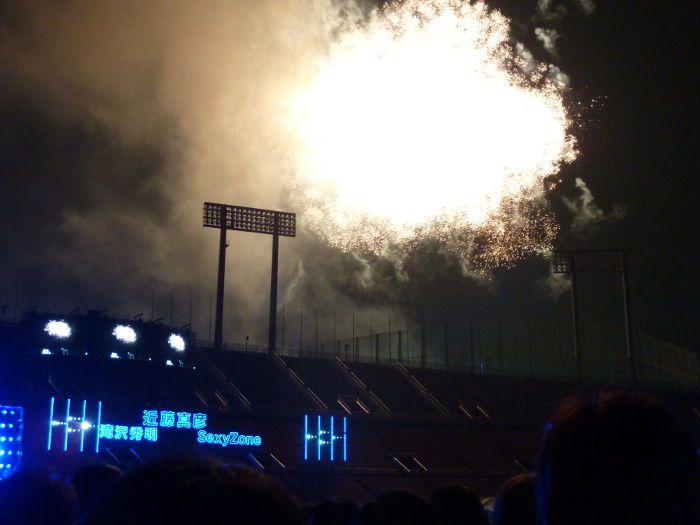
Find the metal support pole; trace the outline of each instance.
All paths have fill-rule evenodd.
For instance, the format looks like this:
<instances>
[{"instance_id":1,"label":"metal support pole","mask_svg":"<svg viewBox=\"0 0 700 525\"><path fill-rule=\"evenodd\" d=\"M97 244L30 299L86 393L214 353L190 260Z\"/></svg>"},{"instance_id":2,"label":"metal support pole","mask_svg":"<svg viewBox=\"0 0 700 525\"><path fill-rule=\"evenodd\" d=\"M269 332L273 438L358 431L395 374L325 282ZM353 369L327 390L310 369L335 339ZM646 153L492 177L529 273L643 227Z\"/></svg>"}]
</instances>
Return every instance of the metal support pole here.
<instances>
[{"instance_id":1,"label":"metal support pole","mask_svg":"<svg viewBox=\"0 0 700 525\"><path fill-rule=\"evenodd\" d=\"M226 240L226 228L222 226L220 230L219 257L216 300L215 323L215 335L214 346L216 350L222 350L223 344L223 330L222 325L223 313L224 291L225 269L227 241Z\"/></svg>"},{"instance_id":2,"label":"metal support pole","mask_svg":"<svg viewBox=\"0 0 700 525\"><path fill-rule=\"evenodd\" d=\"M391 321L391 316L389 313L388 318L388 349L389 359L391 362L392 350L392 342Z\"/></svg>"},{"instance_id":3,"label":"metal support pole","mask_svg":"<svg viewBox=\"0 0 700 525\"><path fill-rule=\"evenodd\" d=\"M572 315L573 347L575 366L576 380L581 381L582 379L582 365L580 351L580 333L578 313L577 294L577 277L575 265L575 255L572 255L571 264L571 301Z\"/></svg>"},{"instance_id":4,"label":"metal support pole","mask_svg":"<svg viewBox=\"0 0 700 525\"><path fill-rule=\"evenodd\" d=\"M402 345L402 331L398 329L398 361L403 364Z\"/></svg>"},{"instance_id":5,"label":"metal support pole","mask_svg":"<svg viewBox=\"0 0 700 525\"><path fill-rule=\"evenodd\" d=\"M355 313L353 310L352 317L352 329L353 353L354 355L356 351L355 338Z\"/></svg>"},{"instance_id":6,"label":"metal support pole","mask_svg":"<svg viewBox=\"0 0 700 525\"><path fill-rule=\"evenodd\" d=\"M469 336L470 358L470 373L473 374L475 373L475 356L474 333L474 326L473 319L470 319L469 324Z\"/></svg>"},{"instance_id":7,"label":"metal support pole","mask_svg":"<svg viewBox=\"0 0 700 525\"><path fill-rule=\"evenodd\" d=\"M503 344L502 331L502 322L499 318L497 326L497 341L498 359L499 373L503 375L504 367Z\"/></svg>"},{"instance_id":8,"label":"metal support pole","mask_svg":"<svg viewBox=\"0 0 700 525\"><path fill-rule=\"evenodd\" d=\"M531 320L530 314L527 318L528 345L528 352L529 360L530 376L534 378L534 363L533 342Z\"/></svg>"},{"instance_id":9,"label":"metal support pole","mask_svg":"<svg viewBox=\"0 0 700 525\"><path fill-rule=\"evenodd\" d=\"M208 327L208 343L210 346L212 342L211 338L212 318L212 297L210 294L209 299L209 306Z\"/></svg>"},{"instance_id":10,"label":"metal support pole","mask_svg":"<svg viewBox=\"0 0 700 525\"><path fill-rule=\"evenodd\" d=\"M279 234L274 233L272 237L272 252L271 277L269 316L268 347L268 352L271 353L276 351L277 328L276 324L277 320L277 295L278 273ZM275 232L278 226L276 217L275 222Z\"/></svg>"},{"instance_id":11,"label":"metal support pole","mask_svg":"<svg viewBox=\"0 0 700 525\"><path fill-rule=\"evenodd\" d=\"M444 370L448 370L450 365L449 358L449 324L446 323L444 326Z\"/></svg>"},{"instance_id":12,"label":"metal support pole","mask_svg":"<svg viewBox=\"0 0 700 525\"><path fill-rule=\"evenodd\" d=\"M627 276L627 270L624 251L620 251L620 257L622 281L624 316L625 331L626 355L628 363L628 372L632 385L636 385L637 379L636 360L631 322L631 315L629 301L629 286Z\"/></svg>"}]
</instances>

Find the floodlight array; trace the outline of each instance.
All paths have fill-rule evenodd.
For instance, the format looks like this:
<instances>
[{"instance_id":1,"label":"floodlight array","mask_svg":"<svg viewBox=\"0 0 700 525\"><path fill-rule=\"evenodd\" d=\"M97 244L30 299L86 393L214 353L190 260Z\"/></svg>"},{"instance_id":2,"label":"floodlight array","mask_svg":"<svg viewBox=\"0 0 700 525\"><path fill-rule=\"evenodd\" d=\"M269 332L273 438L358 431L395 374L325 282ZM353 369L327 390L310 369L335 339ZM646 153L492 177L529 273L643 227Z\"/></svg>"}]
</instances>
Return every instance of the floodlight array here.
<instances>
[{"instance_id":1,"label":"floodlight array","mask_svg":"<svg viewBox=\"0 0 700 525\"><path fill-rule=\"evenodd\" d=\"M119 341L126 343L135 343L138 338L136 331L129 325L117 324L112 331L112 335Z\"/></svg>"},{"instance_id":2,"label":"floodlight array","mask_svg":"<svg viewBox=\"0 0 700 525\"><path fill-rule=\"evenodd\" d=\"M186 343L184 338L179 334L171 333L168 338L168 343L171 348L176 351L181 352L185 351L186 347Z\"/></svg>"},{"instance_id":3,"label":"floodlight array","mask_svg":"<svg viewBox=\"0 0 700 525\"><path fill-rule=\"evenodd\" d=\"M56 316L51 314L30 312L26 315L22 322L25 333L24 339L28 353L50 357L57 356L73 356L121 359L149 360L164 365L168 359L175 365L183 366L190 336L187 330L176 330L158 323L111 318L99 314Z\"/></svg>"},{"instance_id":4,"label":"floodlight array","mask_svg":"<svg viewBox=\"0 0 700 525\"><path fill-rule=\"evenodd\" d=\"M203 226L208 227L220 228L257 233L274 234L291 237L296 236L296 213L221 204L205 202L203 210Z\"/></svg>"},{"instance_id":5,"label":"floodlight array","mask_svg":"<svg viewBox=\"0 0 700 525\"><path fill-rule=\"evenodd\" d=\"M633 250L555 250L552 254L552 273L570 273L574 272L583 273L621 273L625 271L638 271L641 266L641 252Z\"/></svg>"},{"instance_id":6,"label":"floodlight array","mask_svg":"<svg viewBox=\"0 0 700 525\"><path fill-rule=\"evenodd\" d=\"M66 322L62 320L50 320L45 324L44 330L47 334L53 337L62 339L69 338L72 332L71 326Z\"/></svg>"}]
</instances>

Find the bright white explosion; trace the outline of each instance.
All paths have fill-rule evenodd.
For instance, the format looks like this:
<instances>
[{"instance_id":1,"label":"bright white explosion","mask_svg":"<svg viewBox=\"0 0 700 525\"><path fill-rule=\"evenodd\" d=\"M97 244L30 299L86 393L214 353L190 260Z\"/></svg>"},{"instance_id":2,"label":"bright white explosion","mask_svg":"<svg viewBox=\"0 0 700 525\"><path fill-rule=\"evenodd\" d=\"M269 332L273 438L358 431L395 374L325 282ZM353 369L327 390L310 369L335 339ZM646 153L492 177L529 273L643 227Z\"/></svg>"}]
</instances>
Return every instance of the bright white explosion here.
<instances>
[{"instance_id":1,"label":"bright white explosion","mask_svg":"<svg viewBox=\"0 0 700 525\"><path fill-rule=\"evenodd\" d=\"M47 322L43 330L51 336L63 339L70 337L72 331L70 325L64 321L52 320Z\"/></svg>"},{"instance_id":2,"label":"bright white explosion","mask_svg":"<svg viewBox=\"0 0 700 525\"><path fill-rule=\"evenodd\" d=\"M448 0L410 0L385 6L360 23L349 23L338 33L307 91L299 99L295 126L301 137L296 169L300 177L297 198L307 211L303 223L332 244L346 250L380 253L390 247L408 248L425 237L439 238L476 266L485 267L508 264L521 257L548 247L556 234L556 225L544 200L546 178L557 173L562 163L570 162L576 157L575 142L569 130L571 124L563 103L563 86L548 78L546 64L534 64L520 57L509 40L509 20L482 4Z\"/></svg>"},{"instance_id":3,"label":"bright white explosion","mask_svg":"<svg viewBox=\"0 0 700 525\"><path fill-rule=\"evenodd\" d=\"M127 325L117 325L112 332L112 335L118 340L122 342L128 343L132 343L136 342L137 338L137 334L133 328Z\"/></svg>"},{"instance_id":4,"label":"bright white explosion","mask_svg":"<svg viewBox=\"0 0 700 525\"><path fill-rule=\"evenodd\" d=\"M173 333L169 335L168 339L168 343L170 347L177 351L182 352L186 349L186 344L184 339L181 335Z\"/></svg>"}]
</instances>

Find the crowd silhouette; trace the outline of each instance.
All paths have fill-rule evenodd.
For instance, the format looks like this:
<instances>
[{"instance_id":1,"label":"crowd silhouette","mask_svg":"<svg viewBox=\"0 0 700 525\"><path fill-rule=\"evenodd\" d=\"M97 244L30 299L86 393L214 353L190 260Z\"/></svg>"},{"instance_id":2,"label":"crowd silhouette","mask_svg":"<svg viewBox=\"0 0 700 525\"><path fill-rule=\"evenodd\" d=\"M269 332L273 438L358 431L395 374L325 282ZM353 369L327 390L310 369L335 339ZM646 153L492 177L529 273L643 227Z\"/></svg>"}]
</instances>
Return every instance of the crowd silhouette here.
<instances>
[{"instance_id":1,"label":"crowd silhouette","mask_svg":"<svg viewBox=\"0 0 700 525\"><path fill-rule=\"evenodd\" d=\"M143 465L126 474L111 465L91 465L76 471L68 483L37 471L19 471L0 484L0 523L10 525L27 524L48 525L205 524L226 523L248 525L274 524L287 525L562 525L687 525L700 523L700 464L696 451L668 411L659 402L645 395L619 391L576 396L563 401L544 427L536 472L515 475L500 487L491 508L485 508L479 497L466 486L453 484L439 488L427 499L408 491L391 490L361 504L341 499L301 504L270 476L244 467L228 465L214 459L186 457L166 459Z\"/></svg>"}]
</instances>

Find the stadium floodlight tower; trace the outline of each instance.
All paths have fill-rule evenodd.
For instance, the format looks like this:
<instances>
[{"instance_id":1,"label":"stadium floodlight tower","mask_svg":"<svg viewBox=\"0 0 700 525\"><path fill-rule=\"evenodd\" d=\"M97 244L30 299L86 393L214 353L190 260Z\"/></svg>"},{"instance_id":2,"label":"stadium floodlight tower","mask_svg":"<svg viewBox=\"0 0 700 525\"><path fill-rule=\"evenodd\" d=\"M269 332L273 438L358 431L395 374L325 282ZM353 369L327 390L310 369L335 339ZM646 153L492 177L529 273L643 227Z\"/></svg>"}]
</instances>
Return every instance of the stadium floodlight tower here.
<instances>
[{"instance_id":1,"label":"stadium floodlight tower","mask_svg":"<svg viewBox=\"0 0 700 525\"><path fill-rule=\"evenodd\" d=\"M577 290L577 273L621 273L622 284L623 311L624 315L626 355L628 370L628 376L632 384L636 384L637 378L636 361L630 316L628 272L640 270L641 264L641 252L634 250L554 250L552 258L552 273L566 273L571 275L571 299L573 326L573 346L577 380L582 380L582 368L580 350L580 333L578 317Z\"/></svg>"},{"instance_id":2,"label":"stadium floodlight tower","mask_svg":"<svg viewBox=\"0 0 700 525\"><path fill-rule=\"evenodd\" d=\"M226 230L234 230L272 235L272 257L270 299L268 345L268 351L273 352L276 348L276 324L279 236L296 237L296 215L293 213L205 202L203 209L203 226L220 229L219 259L215 319L215 349L220 350L223 345L223 307L225 263L225 251L227 247Z\"/></svg>"}]
</instances>

